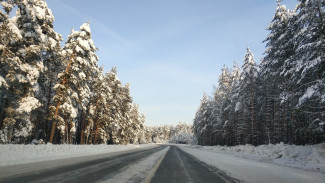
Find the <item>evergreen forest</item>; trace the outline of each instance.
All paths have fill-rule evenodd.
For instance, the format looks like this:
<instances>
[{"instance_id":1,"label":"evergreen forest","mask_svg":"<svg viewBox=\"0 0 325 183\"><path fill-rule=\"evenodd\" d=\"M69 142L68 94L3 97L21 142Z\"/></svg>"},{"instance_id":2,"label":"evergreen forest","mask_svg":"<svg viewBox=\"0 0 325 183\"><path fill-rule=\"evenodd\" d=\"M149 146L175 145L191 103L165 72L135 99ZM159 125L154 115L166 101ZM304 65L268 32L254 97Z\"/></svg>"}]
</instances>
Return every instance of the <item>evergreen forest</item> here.
<instances>
[{"instance_id":1,"label":"evergreen forest","mask_svg":"<svg viewBox=\"0 0 325 183\"><path fill-rule=\"evenodd\" d=\"M62 45L62 36L53 29L54 16L44 0L1 0L0 21L0 143L16 143L25 144L30 143L33 139L40 140L45 143L92 144L121 144L138 143L143 135L145 118L139 111L139 106L132 101L129 84L123 85L117 76L117 68L113 67L109 72L103 74L103 68L98 66L98 58L96 54L97 49L92 39L89 23L85 23L77 30L72 29L67 41Z\"/></svg>"},{"instance_id":2,"label":"evergreen forest","mask_svg":"<svg viewBox=\"0 0 325 183\"><path fill-rule=\"evenodd\" d=\"M257 64L250 49L248 47L241 67L236 64L230 69L224 66L219 77L218 84L212 96L204 94L194 119L193 126L194 133L200 145L225 145L230 146L246 144L259 145L263 144L276 143L298 144L299 145L320 143L325 141L325 39L325 0L299 0L295 10L290 10L278 0L278 4L273 18L267 29L270 33L265 39L266 49L260 64Z\"/></svg>"}]
</instances>

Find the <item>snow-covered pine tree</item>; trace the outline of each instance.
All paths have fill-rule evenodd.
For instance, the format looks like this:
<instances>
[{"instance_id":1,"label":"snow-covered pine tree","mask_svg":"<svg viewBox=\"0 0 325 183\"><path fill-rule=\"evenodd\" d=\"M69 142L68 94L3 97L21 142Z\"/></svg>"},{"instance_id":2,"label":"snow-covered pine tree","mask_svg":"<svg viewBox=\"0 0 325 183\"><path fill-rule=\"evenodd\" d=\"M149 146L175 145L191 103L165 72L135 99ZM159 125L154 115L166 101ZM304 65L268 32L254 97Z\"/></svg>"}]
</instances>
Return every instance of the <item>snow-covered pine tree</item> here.
<instances>
[{"instance_id":1,"label":"snow-covered pine tree","mask_svg":"<svg viewBox=\"0 0 325 183\"><path fill-rule=\"evenodd\" d=\"M60 44L62 40L62 36L56 32L55 33L53 22L54 24L54 17L51 11L46 4L45 0L35 0L30 4L35 12L36 20L40 27L42 42L41 58L43 63L43 70L40 74L38 79L39 91L35 95L42 105L42 107L38 108L33 114L35 117L35 134L34 138L44 138L50 135L48 131L50 124L47 118L49 117L49 108L53 103L52 98L54 94L54 83L58 83L58 73L64 70L62 60L63 60L60 54Z\"/></svg>"},{"instance_id":2,"label":"snow-covered pine tree","mask_svg":"<svg viewBox=\"0 0 325 183\"><path fill-rule=\"evenodd\" d=\"M209 98L207 94L204 94L202 98L201 103L197 112L194 119L193 128L194 133L197 138L200 145L210 145L214 143L213 141L214 139L216 127L214 123L215 122L213 118L214 113L213 109L215 109L213 105L214 101L213 100Z\"/></svg>"},{"instance_id":3,"label":"snow-covered pine tree","mask_svg":"<svg viewBox=\"0 0 325 183\"><path fill-rule=\"evenodd\" d=\"M119 107L120 119L120 127L118 135L119 136L121 140L120 140L122 144L128 144L130 139L129 138L129 134L127 133L132 124L129 116L132 104L132 98L130 95L130 86L128 82L127 84L120 89L120 92L118 96Z\"/></svg>"},{"instance_id":4,"label":"snow-covered pine tree","mask_svg":"<svg viewBox=\"0 0 325 183\"><path fill-rule=\"evenodd\" d=\"M204 95L201 101L200 105L197 110L195 114L195 116L193 120L193 130L194 134L197 138L198 140L198 144L202 144L201 130L202 128L202 117L201 119L203 107L205 105L207 98L206 100L206 95Z\"/></svg>"},{"instance_id":5,"label":"snow-covered pine tree","mask_svg":"<svg viewBox=\"0 0 325 183\"><path fill-rule=\"evenodd\" d=\"M15 26L11 20L9 15L12 10L13 6L13 2L4 2L0 1L2 8L6 11L4 12L0 10L0 51L1 55L0 60L0 100L0 120L2 124L2 120L1 116L3 115L3 96L4 96L7 89L8 89L8 85L5 79L9 69L8 66L10 62L9 61L10 58L13 53L10 53L10 49L6 48L11 45L10 44L10 40L13 39L17 38L17 32L16 32L11 29L17 29L17 27L13 27L11 26ZM20 34L18 35L20 39L22 38ZM0 127L1 129L1 125L0 123Z\"/></svg>"},{"instance_id":6,"label":"snow-covered pine tree","mask_svg":"<svg viewBox=\"0 0 325 183\"><path fill-rule=\"evenodd\" d=\"M121 119L122 115L120 109L120 103L122 86L120 81L117 76L117 68L113 67L109 73L106 78L106 81L111 89L112 95L109 101L106 105L107 105L108 113L109 117L108 124L107 132L109 136L109 140L108 143L111 144L119 144L120 140L119 131L121 127Z\"/></svg>"},{"instance_id":7,"label":"snow-covered pine tree","mask_svg":"<svg viewBox=\"0 0 325 183\"><path fill-rule=\"evenodd\" d=\"M130 121L130 124L127 130L127 133L129 137L130 141L130 143L135 144L136 144L140 143L141 135L141 131L142 131L144 126L143 122L141 118L141 115L139 111L139 107L137 104L133 104L131 108L129 117Z\"/></svg>"},{"instance_id":8,"label":"snow-covered pine tree","mask_svg":"<svg viewBox=\"0 0 325 183\"><path fill-rule=\"evenodd\" d=\"M263 89L264 90L262 99L263 103L262 105L264 110L265 128L266 129L272 143L283 141L287 142L288 136L288 122L287 118L293 114L288 114L288 108L286 104L288 104L292 97L290 93L291 92L292 84L289 78L280 74L284 68L287 68L287 60L291 58L295 51L294 34L292 26L290 25L293 20L294 15L294 11L288 10L285 5L281 5L281 0L278 0L278 3L275 14L271 23L268 28L270 32L269 36L265 40L267 48L266 49L264 58L262 60L260 68L262 82L265 85Z\"/></svg>"},{"instance_id":9,"label":"snow-covered pine tree","mask_svg":"<svg viewBox=\"0 0 325 183\"><path fill-rule=\"evenodd\" d=\"M116 135L112 133L112 129L116 126L117 128L118 121L114 119L117 119L117 109L117 105L113 105L114 100L114 96L113 92L112 87L113 86L119 81L116 75L117 74L116 67L113 67L111 71L106 73L104 77L103 84L103 89L104 109L103 113L98 122L98 133L99 143L105 143L112 144L113 142L113 134L114 136L114 140Z\"/></svg>"},{"instance_id":10,"label":"snow-covered pine tree","mask_svg":"<svg viewBox=\"0 0 325 183\"><path fill-rule=\"evenodd\" d=\"M230 104L229 117L231 124L232 122L233 137L232 141L234 144L232 145L237 145L239 144L239 140L240 138L238 134L239 128L239 114L240 108L239 95L239 88L241 80L240 79L240 75L241 73L240 68L236 62L234 62L234 63L231 74L231 80L232 80L231 84L231 88L229 96Z\"/></svg>"},{"instance_id":11,"label":"snow-covered pine tree","mask_svg":"<svg viewBox=\"0 0 325 183\"><path fill-rule=\"evenodd\" d=\"M45 124L46 109L44 96L46 96L43 85L47 81L42 77L46 75L45 63L51 62L50 55L56 55L56 51L60 48L59 42L61 38L53 29L53 17L44 0L24 1L9 1L2 1L6 14L1 13L4 21L2 25L3 33L10 31L9 37L4 35L2 40L5 44L3 56L7 55L8 57L2 71L6 72L6 82L9 87L9 91L3 101L2 111L7 111L7 113L0 113L3 115L0 118L6 118L2 121L10 121L11 124L15 123L15 130L16 142L26 142L27 138L41 138L40 134L44 134ZM16 16L10 19L8 14L15 4L17 8ZM5 102L8 98L12 99L8 102ZM41 104L44 107L40 108ZM9 50L9 45L11 45Z\"/></svg>"},{"instance_id":12,"label":"snow-covered pine tree","mask_svg":"<svg viewBox=\"0 0 325 183\"><path fill-rule=\"evenodd\" d=\"M15 5L13 1L0 1L2 7L5 11L0 10L0 143L10 143L13 135L14 126L16 122L17 111L14 109L18 106L11 106L10 99L18 101L20 97L16 94L13 85L14 81L10 82L7 77L9 72L13 72L15 65L19 64L18 60L15 56L17 45L22 40L22 36L14 21L10 17L10 13Z\"/></svg>"},{"instance_id":13,"label":"snow-covered pine tree","mask_svg":"<svg viewBox=\"0 0 325 183\"><path fill-rule=\"evenodd\" d=\"M89 112L89 106L90 102L92 85L94 81L93 79L98 73L98 63L97 65L98 58L95 52L97 49L92 41L90 28L88 23L85 23L80 26L80 31L76 31L72 30L62 51L62 55L69 61L66 64L66 70L59 74L59 78L62 82L55 85L56 93L54 100L57 104L51 107L52 108L53 124L51 134L50 142L53 142L53 132L56 125L56 121L58 122L57 127L60 131L61 138L66 135L66 127L70 127L69 129L73 134L76 127L77 129L76 134L76 142L84 145L87 134L85 136L85 129L88 125L86 119ZM59 115L55 115L54 110L59 106ZM69 121L64 119L70 117ZM64 92L65 96L62 96ZM59 103L62 105L57 105Z\"/></svg>"},{"instance_id":14,"label":"snow-covered pine tree","mask_svg":"<svg viewBox=\"0 0 325 183\"><path fill-rule=\"evenodd\" d=\"M230 103L230 95L232 83L231 74L226 66L225 65L223 66L221 75L219 77L218 86L220 98L220 103L221 107L220 112L219 114L223 130L224 134L223 132L224 143L228 145L232 144L231 140L233 135L233 124L231 123L229 113L231 108Z\"/></svg>"},{"instance_id":15,"label":"snow-covered pine tree","mask_svg":"<svg viewBox=\"0 0 325 183\"><path fill-rule=\"evenodd\" d=\"M143 139L146 128L145 127L145 123L146 119L145 114L141 114L139 117L140 123L140 130L137 135L139 139L139 143L142 143L142 139Z\"/></svg>"},{"instance_id":16,"label":"snow-covered pine tree","mask_svg":"<svg viewBox=\"0 0 325 183\"><path fill-rule=\"evenodd\" d=\"M324 19L325 15L325 0L299 0L296 11L296 21L291 24L296 30L295 40L296 42L296 52L290 61L291 65L290 69L284 71L285 75L289 75L291 80L295 81L296 86L295 87L294 94L297 100L295 104L297 108L296 118L300 118L300 122L297 127L302 133L297 134L298 143L314 143L321 142L324 137L324 125L325 117L324 119L325 85L325 23Z\"/></svg>"},{"instance_id":17,"label":"snow-covered pine tree","mask_svg":"<svg viewBox=\"0 0 325 183\"><path fill-rule=\"evenodd\" d=\"M153 132L150 127L146 126L145 127L144 132L144 136L145 142L149 143L153 142L152 135L153 137Z\"/></svg>"},{"instance_id":18,"label":"snow-covered pine tree","mask_svg":"<svg viewBox=\"0 0 325 183\"><path fill-rule=\"evenodd\" d=\"M14 110L16 114L15 119L16 120L13 134L14 138L13 141L21 143L26 143L32 136L32 130L37 126L35 117L33 114L37 108L41 106L40 100L36 98L40 91L38 80L41 72L43 72L44 68L42 57L43 51L46 50L46 39L48 38L45 32L43 32L43 21L47 21L51 19L51 15L46 13L44 9L42 9L44 4L46 5L44 1L40 0L30 1L23 0L19 1L15 1L17 5L17 9L16 16L12 18L12 21L16 26L18 30L23 38L17 41L13 51L14 55L11 56L14 60L15 67L11 67L6 76L8 84L12 87L11 90L14 94L6 108L10 108Z\"/></svg>"},{"instance_id":19,"label":"snow-covered pine tree","mask_svg":"<svg viewBox=\"0 0 325 183\"><path fill-rule=\"evenodd\" d=\"M257 88L255 82L258 76L258 69L254 60L253 54L248 47L246 53L243 63L241 77L241 82L239 92L239 94L241 97L239 101L241 105L242 115L242 121L245 124L241 124L241 130L240 134L244 134L245 138L244 143L242 140L241 144L245 144L249 143L255 145L257 144L258 134L258 123L256 120L256 92Z\"/></svg>"},{"instance_id":20,"label":"snow-covered pine tree","mask_svg":"<svg viewBox=\"0 0 325 183\"><path fill-rule=\"evenodd\" d=\"M91 100L90 109L89 114L87 119L92 125L87 128L91 128L92 132L89 134L91 135L90 139L91 143L95 144L102 143L106 143L107 139L107 137L104 129L106 125L105 124L105 119L107 118L106 107L107 100L109 99L111 91L109 87L107 82L105 82L105 77L102 73L103 68L100 68L100 72L95 80L94 78L93 89L94 94Z\"/></svg>"},{"instance_id":21,"label":"snow-covered pine tree","mask_svg":"<svg viewBox=\"0 0 325 183\"><path fill-rule=\"evenodd\" d=\"M64 143L75 143L75 135L76 131L75 120L78 114L78 111L76 107L76 102L74 102L78 100L78 95L69 84L70 84L70 69L72 62L74 58L74 55L70 56L71 57L66 57L65 70L58 74L58 83L54 85L55 94L53 97L54 104L50 107L49 120L53 121L52 122L51 134L49 141L51 143L53 142L57 124L60 125L61 134L60 135L61 139L58 140Z\"/></svg>"}]
</instances>

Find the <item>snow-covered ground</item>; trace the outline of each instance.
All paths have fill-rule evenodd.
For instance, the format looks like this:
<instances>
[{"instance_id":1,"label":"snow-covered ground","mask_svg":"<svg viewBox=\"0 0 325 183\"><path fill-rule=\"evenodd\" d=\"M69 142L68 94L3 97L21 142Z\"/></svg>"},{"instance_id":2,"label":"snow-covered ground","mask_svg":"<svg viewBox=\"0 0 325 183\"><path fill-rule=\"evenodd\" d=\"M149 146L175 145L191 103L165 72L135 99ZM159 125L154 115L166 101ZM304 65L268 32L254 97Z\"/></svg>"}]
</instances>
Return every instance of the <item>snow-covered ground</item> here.
<instances>
[{"instance_id":1,"label":"snow-covered ground","mask_svg":"<svg viewBox=\"0 0 325 183\"><path fill-rule=\"evenodd\" d=\"M85 156L95 155L107 153L111 153L130 150L137 149L148 148L156 146L155 144L128 145L42 145L44 144L38 145L16 145L10 144L6 145L2 144L0 147L0 166L1 166L30 163L58 159Z\"/></svg>"},{"instance_id":2,"label":"snow-covered ground","mask_svg":"<svg viewBox=\"0 0 325 183\"><path fill-rule=\"evenodd\" d=\"M286 145L281 143L276 145L266 145L255 147L250 145L233 147L211 146L190 146L178 145L181 149L191 154L200 160L206 163L216 167L228 173L233 177L242 180L250 182L293 182L297 183L300 182L325 182L324 166L325 158L324 144L309 146L300 146Z\"/></svg>"},{"instance_id":3,"label":"snow-covered ground","mask_svg":"<svg viewBox=\"0 0 325 183\"><path fill-rule=\"evenodd\" d=\"M295 168L298 168L310 171L322 172L325 173L325 144L310 145L302 146L292 145L288 145L281 143L275 145L271 144L267 145L261 145L256 147L251 145L244 145L228 147L226 146L202 146L194 145L189 147L208 151L224 153L234 155L241 158L255 160L263 162L268 162L283 166L287 166Z\"/></svg>"}]
</instances>

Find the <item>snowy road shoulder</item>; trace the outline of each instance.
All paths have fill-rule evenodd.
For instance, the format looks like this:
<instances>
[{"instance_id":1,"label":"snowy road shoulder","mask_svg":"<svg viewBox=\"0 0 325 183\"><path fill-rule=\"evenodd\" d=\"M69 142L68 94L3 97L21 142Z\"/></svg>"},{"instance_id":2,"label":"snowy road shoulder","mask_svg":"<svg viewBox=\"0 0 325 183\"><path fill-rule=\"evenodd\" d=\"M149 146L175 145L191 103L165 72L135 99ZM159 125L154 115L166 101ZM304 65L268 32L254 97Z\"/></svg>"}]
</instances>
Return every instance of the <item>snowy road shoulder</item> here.
<instances>
[{"instance_id":1,"label":"snowy road shoulder","mask_svg":"<svg viewBox=\"0 0 325 183\"><path fill-rule=\"evenodd\" d=\"M233 155L237 157L264 162L272 163L277 165L284 166L301 169L309 171L325 173L325 144L305 145L306 146L298 145L290 145L282 143L277 144L272 144L256 146L251 145L225 146L198 146L200 145L187 146L195 149L199 149L209 151L228 154Z\"/></svg>"},{"instance_id":2,"label":"snowy road shoulder","mask_svg":"<svg viewBox=\"0 0 325 183\"><path fill-rule=\"evenodd\" d=\"M310 182L324 182L325 178L325 174L323 173L306 171L289 167L285 167L269 163L259 162L252 160L243 159L232 155L228 155L223 153L219 153L205 150L191 148L184 146L178 146L184 151L196 157L201 161L213 166L219 169L223 170L228 173L233 177L244 181L251 182L269 182L271 183L276 182L280 182L284 183L289 182L301 183Z\"/></svg>"},{"instance_id":3,"label":"snowy road shoulder","mask_svg":"<svg viewBox=\"0 0 325 183\"><path fill-rule=\"evenodd\" d=\"M153 144L129 145L18 145L10 144L6 145L2 144L0 147L0 166L14 165L21 164L40 162L44 161L61 159L66 158L78 157L96 155L111 153L133 150L139 149L143 149L157 147L157 145Z\"/></svg>"}]
</instances>

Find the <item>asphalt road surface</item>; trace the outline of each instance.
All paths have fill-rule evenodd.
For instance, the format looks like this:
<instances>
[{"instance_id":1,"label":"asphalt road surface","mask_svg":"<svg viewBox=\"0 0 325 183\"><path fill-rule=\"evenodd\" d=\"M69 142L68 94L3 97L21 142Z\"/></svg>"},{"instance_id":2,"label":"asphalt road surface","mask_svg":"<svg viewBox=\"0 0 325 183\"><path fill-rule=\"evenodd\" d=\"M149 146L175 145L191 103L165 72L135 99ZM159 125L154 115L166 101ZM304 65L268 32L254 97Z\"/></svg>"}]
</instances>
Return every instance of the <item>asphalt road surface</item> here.
<instances>
[{"instance_id":1,"label":"asphalt road surface","mask_svg":"<svg viewBox=\"0 0 325 183\"><path fill-rule=\"evenodd\" d=\"M14 174L15 169L19 170L20 165L7 166L12 170L8 172L9 176L3 175L4 172L0 172L0 182L9 183L25 183L29 182L34 183L56 183L60 182L75 183L90 183L103 180L108 179L122 172L124 167L125 167L132 163L139 161L144 158L152 154L165 148L167 146L160 146L155 148L132 152L125 153L92 160L88 161L81 162L59 167L51 168L42 170L28 171L23 171L24 173ZM55 162L60 160L55 160L53 161L45 162L30 164L21 166L27 166L31 167L40 166L40 164ZM69 159L65 160L69 162Z\"/></svg>"},{"instance_id":2,"label":"asphalt road surface","mask_svg":"<svg viewBox=\"0 0 325 183\"><path fill-rule=\"evenodd\" d=\"M166 146L161 146L153 148L102 155L97 155L86 157L81 157L57 160L19 165L0 167L0 182L11 183L43 182L49 183L56 182L76 182L81 183L85 182L89 183L99 181L105 181L123 173L130 165L140 162L153 154L166 148ZM157 169L151 179L134 180L130 182L141 182L143 181L156 183L191 183L202 182L206 183L211 182L239 182L217 169L201 162L192 156L184 152L175 146L170 146L170 147L163 159L159 160L160 164L156 163Z\"/></svg>"},{"instance_id":3,"label":"asphalt road surface","mask_svg":"<svg viewBox=\"0 0 325 183\"><path fill-rule=\"evenodd\" d=\"M198 160L194 157L175 146L171 146L166 155L155 174L151 181L153 183L222 183L235 182L239 182L239 181L228 176L228 175L214 167L212 167Z\"/></svg>"}]
</instances>

